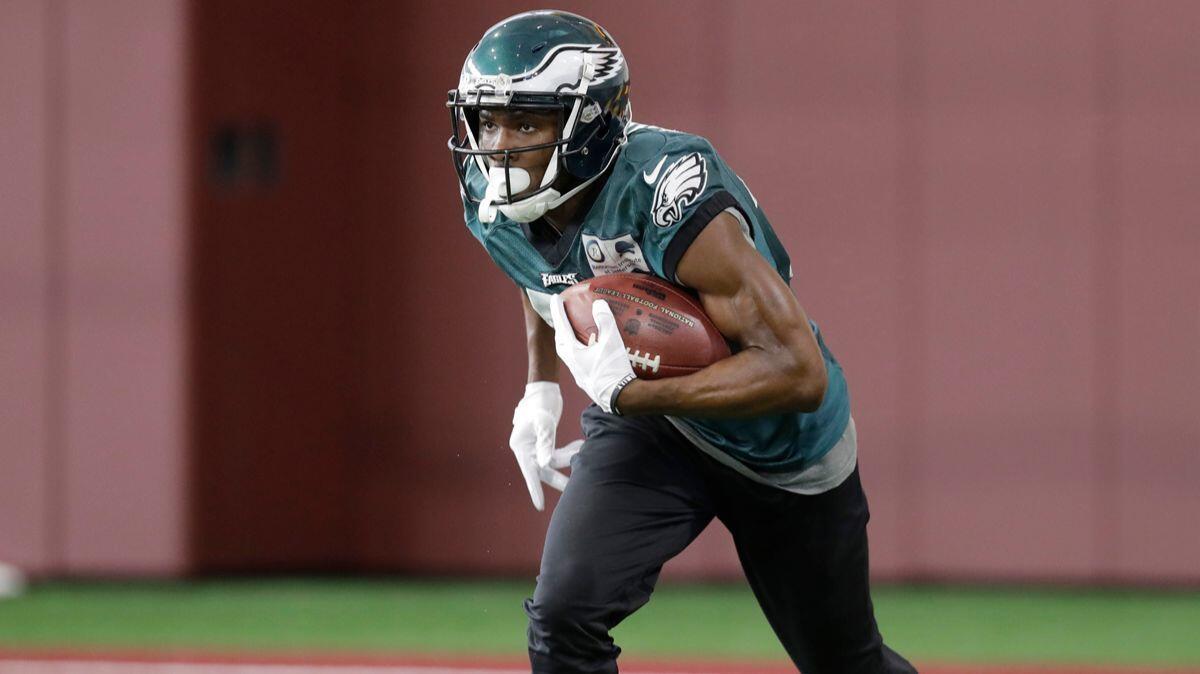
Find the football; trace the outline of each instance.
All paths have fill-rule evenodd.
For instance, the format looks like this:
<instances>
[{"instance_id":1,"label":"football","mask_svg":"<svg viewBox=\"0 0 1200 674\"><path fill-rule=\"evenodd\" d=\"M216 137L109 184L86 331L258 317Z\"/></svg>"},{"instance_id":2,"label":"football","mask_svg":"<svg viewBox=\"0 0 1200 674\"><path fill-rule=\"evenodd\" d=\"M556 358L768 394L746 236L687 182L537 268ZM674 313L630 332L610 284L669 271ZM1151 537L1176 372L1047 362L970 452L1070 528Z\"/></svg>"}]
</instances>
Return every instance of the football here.
<instances>
[{"instance_id":1,"label":"football","mask_svg":"<svg viewBox=\"0 0 1200 674\"><path fill-rule=\"evenodd\" d=\"M593 300L605 299L613 312L635 373L641 379L655 379L686 375L697 371L731 354L729 345L704 311L698 298L688 290L647 274L633 273L616 273L597 277L574 284L562 293L565 311L577 338L585 344L596 330L591 310Z\"/></svg>"}]
</instances>

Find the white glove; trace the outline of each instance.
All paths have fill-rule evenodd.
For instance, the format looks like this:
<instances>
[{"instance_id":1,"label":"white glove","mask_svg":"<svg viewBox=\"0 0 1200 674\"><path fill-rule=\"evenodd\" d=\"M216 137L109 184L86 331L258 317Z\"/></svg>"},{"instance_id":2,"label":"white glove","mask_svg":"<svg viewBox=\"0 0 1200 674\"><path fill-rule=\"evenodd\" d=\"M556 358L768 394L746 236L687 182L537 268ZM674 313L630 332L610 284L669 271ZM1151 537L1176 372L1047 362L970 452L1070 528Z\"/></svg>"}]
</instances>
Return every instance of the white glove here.
<instances>
[{"instance_id":1,"label":"white glove","mask_svg":"<svg viewBox=\"0 0 1200 674\"><path fill-rule=\"evenodd\" d=\"M541 483L545 482L555 489L563 490L568 482L568 477L556 469L568 467L572 456L578 452L583 441L578 439L561 448L554 448L555 435L563 405L560 389L557 383L544 381L527 384L525 394L515 409L513 419L513 430L509 440L510 447L514 453L530 494L534 507L540 511L544 509L544 496Z\"/></svg>"},{"instance_id":2,"label":"white glove","mask_svg":"<svg viewBox=\"0 0 1200 674\"><path fill-rule=\"evenodd\" d=\"M566 315L562 295L554 295L551 305L557 354L571 372L580 388L606 413L620 414L615 409L615 398L627 384L636 378L629 360L627 351L612 312L606 301L597 300L592 303L592 312L597 331L586 346L578 341Z\"/></svg>"}]
</instances>

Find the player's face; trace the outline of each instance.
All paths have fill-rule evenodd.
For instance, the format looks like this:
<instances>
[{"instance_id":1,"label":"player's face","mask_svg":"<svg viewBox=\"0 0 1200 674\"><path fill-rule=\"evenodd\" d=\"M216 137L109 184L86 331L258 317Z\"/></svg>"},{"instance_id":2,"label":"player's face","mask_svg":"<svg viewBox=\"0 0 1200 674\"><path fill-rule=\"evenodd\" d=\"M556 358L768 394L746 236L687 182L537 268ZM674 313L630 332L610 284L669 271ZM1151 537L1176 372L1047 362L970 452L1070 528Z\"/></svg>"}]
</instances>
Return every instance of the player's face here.
<instances>
[{"instance_id":1,"label":"player's face","mask_svg":"<svg viewBox=\"0 0 1200 674\"><path fill-rule=\"evenodd\" d=\"M489 150L504 150L555 142L558 138L559 113L516 110L516 111L481 109L479 115L479 148ZM544 175L554 148L510 154L510 166L527 170L530 177L530 186L526 191L536 189ZM488 155L489 166L503 166L503 155Z\"/></svg>"}]
</instances>

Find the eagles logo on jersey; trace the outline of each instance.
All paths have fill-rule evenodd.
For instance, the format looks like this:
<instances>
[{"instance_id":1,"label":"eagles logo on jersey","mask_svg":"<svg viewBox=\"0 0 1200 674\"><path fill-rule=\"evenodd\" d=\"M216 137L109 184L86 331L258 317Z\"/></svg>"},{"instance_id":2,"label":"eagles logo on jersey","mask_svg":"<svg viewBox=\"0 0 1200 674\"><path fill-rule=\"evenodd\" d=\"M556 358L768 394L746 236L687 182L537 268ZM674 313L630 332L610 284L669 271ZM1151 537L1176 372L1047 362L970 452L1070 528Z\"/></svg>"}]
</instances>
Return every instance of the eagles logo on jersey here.
<instances>
[{"instance_id":1,"label":"eagles logo on jersey","mask_svg":"<svg viewBox=\"0 0 1200 674\"><path fill-rule=\"evenodd\" d=\"M652 208L653 222L660 227L666 227L680 221L685 207L693 203L704 191L708 178L705 158L698 153L691 153L675 161L666 171L659 181L655 190Z\"/></svg>"}]
</instances>

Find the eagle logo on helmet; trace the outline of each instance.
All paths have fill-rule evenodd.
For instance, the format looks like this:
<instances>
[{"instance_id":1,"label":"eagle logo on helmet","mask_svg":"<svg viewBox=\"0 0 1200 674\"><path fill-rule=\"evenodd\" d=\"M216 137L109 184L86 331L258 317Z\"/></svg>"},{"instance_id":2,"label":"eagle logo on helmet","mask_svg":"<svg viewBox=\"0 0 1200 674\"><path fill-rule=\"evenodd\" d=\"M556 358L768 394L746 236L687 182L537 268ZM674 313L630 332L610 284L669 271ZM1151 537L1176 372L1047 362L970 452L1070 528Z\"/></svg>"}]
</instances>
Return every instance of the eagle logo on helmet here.
<instances>
[{"instance_id":1,"label":"eagle logo on helmet","mask_svg":"<svg viewBox=\"0 0 1200 674\"><path fill-rule=\"evenodd\" d=\"M576 90L584 83L585 77L589 88L596 87L615 78L623 72L625 61L619 48L602 46L598 44L561 44L552 48L536 66L524 72L513 75L506 81L517 91L547 90L551 91L563 89ZM467 82L467 90L478 84L489 84L490 77L479 74L472 60L468 59L467 68L470 76ZM563 84L574 80L571 85Z\"/></svg>"},{"instance_id":2,"label":"eagle logo on helmet","mask_svg":"<svg viewBox=\"0 0 1200 674\"><path fill-rule=\"evenodd\" d=\"M589 48L586 53L591 55L595 70L590 82L591 86L595 86L615 77L621 70L624 64L624 59L619 49L596 45Z\"/></svg>"},{"instance_id":3,"label":"eagle logo on helmet","mask_svg":"<svg viewBox=\"0 0 1200 674\"><path fill-rule=\"evenodd\" d=\"M667 227L679 221L682 217L684 209L695 201L703 192L707 184L707 170L705 158L698 153L692 153L682 157L671 164L664 173L656 187L651 211L654 223L660 227Z\"/></svg>"}]
</instances>

